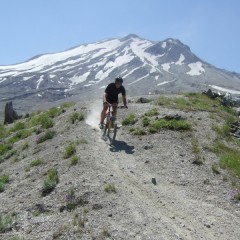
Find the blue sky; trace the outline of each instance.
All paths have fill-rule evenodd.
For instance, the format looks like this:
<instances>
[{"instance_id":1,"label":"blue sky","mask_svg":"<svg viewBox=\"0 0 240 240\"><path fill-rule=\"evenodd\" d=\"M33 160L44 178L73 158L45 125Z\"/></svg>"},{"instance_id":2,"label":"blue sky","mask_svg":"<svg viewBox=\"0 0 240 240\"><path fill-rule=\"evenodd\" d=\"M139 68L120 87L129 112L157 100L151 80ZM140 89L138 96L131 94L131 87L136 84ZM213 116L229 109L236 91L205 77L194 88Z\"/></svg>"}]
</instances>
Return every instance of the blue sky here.
<instances>
[{"instance_id":1,"label":"blue sky","mask_svg":"<svg viewBox=\"0 0 240 240\"><path fill-rule=\"evenodd\" d=\"M131 33L134 33L143 38L156 41L161 41L169 37L178 39L191 48L192 52L202 59L217 67L240 73L240 0L234 0L223 1L217 0L173 0L169 1L165 0L0 0L0 65L8 65L23 62L39 54L59 52L82 44L89 43L111 38L122 37Z\"/></svg>"}]
</instances>

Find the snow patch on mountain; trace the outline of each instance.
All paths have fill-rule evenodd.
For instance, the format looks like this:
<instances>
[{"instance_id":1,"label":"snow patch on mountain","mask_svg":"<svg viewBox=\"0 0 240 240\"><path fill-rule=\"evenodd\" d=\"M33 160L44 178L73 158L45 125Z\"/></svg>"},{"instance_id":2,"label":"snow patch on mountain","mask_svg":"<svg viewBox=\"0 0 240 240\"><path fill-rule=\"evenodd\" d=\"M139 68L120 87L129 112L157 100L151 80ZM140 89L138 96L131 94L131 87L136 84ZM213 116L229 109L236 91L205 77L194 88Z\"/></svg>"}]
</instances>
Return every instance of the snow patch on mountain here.
<instances>
[{"instance_id":1,"label":"snow patch on mountain","mask_svg":"<svg viewBox=\"0 0 240 240\"><path fill-rule=\"evenodd\" d=\"M170 67L170 63L165 63L161 65L164 71L169 72Z\"/></svg>"},{"instance_id":2,"label":"snow patch on mountain","mask_svg":"<svg viewBox=\"0 0 240 240\"><path fill-rule=\"evenodd\" d=\"M221 87L213 85L208 85L211 87L222 92L234 94L240 94L240 91L233 90Z\"/></svg>"},{"instance_id":3,"label":"snow patch on mountain","mask_svg":"<svg viewBox=\"0 0 240 240\"><path fill-rule=\"evenodd\" d=\"M146 75L128 84L129 85L131 85L144 79L150 75L148 74L146 74Z\"/></svg>"},{"instance_id":4,"label":"snow patch on mountain","mask_svg":"<svg viewBox=\"0 0 240 240\"><path fill-rule=\"evenodd\" d=\"M37 85L36 89L39 89L39 87L41 83L44 79L44 75L41 75L38 81L37 80Z\"/></svg>"},{"instance_id":5,"label":"snow patch on mountain","mask_svg":"<svg viewBox=\"0 0 240 240\"><path fill-rule=\"evenodd\" d=\"M71 83L70 87L72 88L72 86L83 82L86 81L88 76L89 76L90 72L87 72L82 75L80 76L75 76L69 79L72 83Z\"/></svg>"},{"instance_id":6,"label":"snow patch on mountain","mask_svg":"<svg viewBox=\"0 0 240 240\"><path fill-rule=\"evenodd\" d=\"M185 60L185 56L182 54L181 53L179 60L174 64L179 65L183 65L183 61Z\"/></svg>"},{"instance_id":7,"label":"snow patch on mountain","mask_svg":"<svg viewBox=\"0 0 240 240\"><path fill-rule=\"evenodd\" d=\"M187 65L190 67L190 71L185 74L187 74L192 76L201 75L204 71L205 73L205 69L203 67L201 62L198 62L189 64Z\"/></svg>"}]
</instances>

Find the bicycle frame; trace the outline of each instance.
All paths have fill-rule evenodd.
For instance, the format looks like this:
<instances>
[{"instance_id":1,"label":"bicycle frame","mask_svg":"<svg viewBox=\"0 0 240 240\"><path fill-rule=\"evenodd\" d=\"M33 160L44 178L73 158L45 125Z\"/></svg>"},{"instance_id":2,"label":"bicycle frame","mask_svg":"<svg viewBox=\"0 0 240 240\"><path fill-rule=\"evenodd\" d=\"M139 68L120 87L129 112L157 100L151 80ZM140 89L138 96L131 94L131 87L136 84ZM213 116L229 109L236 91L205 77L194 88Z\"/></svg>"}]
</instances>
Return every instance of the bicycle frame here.
<instances>
[{"instance_id":1,"label":"bicycle frame","mask_svg":"<svg viewBox=\"0 0 240 240\"><path fill-rule=\"evenodd\" d=\"M111 145L114 141L116 137L117 131L117 120L116 122L117 118L113 116L112 115L112 105L110 105L109 104L108 109L106 113L107 113L105 120L105 124L103 133L103 137L106 136L109 138L110 142Z\"/></svg>"}]
</instances>

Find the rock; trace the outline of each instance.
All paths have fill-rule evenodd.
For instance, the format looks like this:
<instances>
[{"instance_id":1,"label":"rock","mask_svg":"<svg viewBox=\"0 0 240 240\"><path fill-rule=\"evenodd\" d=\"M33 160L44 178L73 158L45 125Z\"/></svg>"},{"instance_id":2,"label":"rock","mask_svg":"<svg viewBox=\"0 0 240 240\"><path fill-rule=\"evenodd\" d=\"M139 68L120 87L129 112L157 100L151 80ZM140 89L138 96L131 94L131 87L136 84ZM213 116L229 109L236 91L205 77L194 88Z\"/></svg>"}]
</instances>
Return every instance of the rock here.
<instances>
[{"instance_id":1,"label":"rock","mask_svg":"<svg viewBox=\"0 0 240 240\"><path fill-rule=\"evenodd\" d=\"M98 210L103 208L104 207L100 204L97 204L97 203L93 205L92 208L94 210Z\"/></svg>"},{"instance_id":2,"label":"rock","mask_svg":"<svg viewBox=\"0 0 240 240\"><path fill-rule=\"evenodd\" d=\"M13 105L12 102L7 102L5 106L5 117L4 124L10 124L14 122L14 120L17 120L19 118L17 112L13 109Z\"/></svg>"},{"instance_id":3,"label":"rock","mask_svg":"<svg viewBox=\"0 0 240 240\"><path fill-rule=\"evenodd\" d=\"M146 145L142 147L146 150L154 148L153 147L153 145Z\"/></svg>"},{"instance_id":4,"label":"rock","mask_svg":"<svg viewBox=\"0 0 240 240\"><path fill-rule=\"evenodd\" d=\"M150 100L146 98L140 97L137 101L137 103L146 103L150 102Z\"/></svg>"},{"instance_id":5,"label":"rock","mask_svg":"<svg viewBox=\"0 0 240 240\"><path fill-rule=\"evenodd\" d=\"M152 178L152 182L155 186L156 184L156 178Z\"/></svg>"}]
</instances>

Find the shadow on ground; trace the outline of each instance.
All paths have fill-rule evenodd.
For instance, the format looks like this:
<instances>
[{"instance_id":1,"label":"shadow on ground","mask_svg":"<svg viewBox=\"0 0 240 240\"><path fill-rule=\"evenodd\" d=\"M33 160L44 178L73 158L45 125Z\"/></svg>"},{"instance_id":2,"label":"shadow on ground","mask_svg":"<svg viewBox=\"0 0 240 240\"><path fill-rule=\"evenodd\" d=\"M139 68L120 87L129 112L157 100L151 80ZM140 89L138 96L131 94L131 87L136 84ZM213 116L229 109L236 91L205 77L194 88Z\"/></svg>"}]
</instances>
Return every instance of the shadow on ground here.
<instances>
[{"instance_id":1,"label":"shadow on ground","mask_svg":"<svg viewBox=\"0 0 240 240\"><path fill-rule=\"evenodd\" d=\"M117 152L124 151L128 154L133 154L135 151L134 146L131 146L126 143L127 142L115 140L113 144L110 145L110 151L113 152Z\"/></svg>"}]
</instances>

